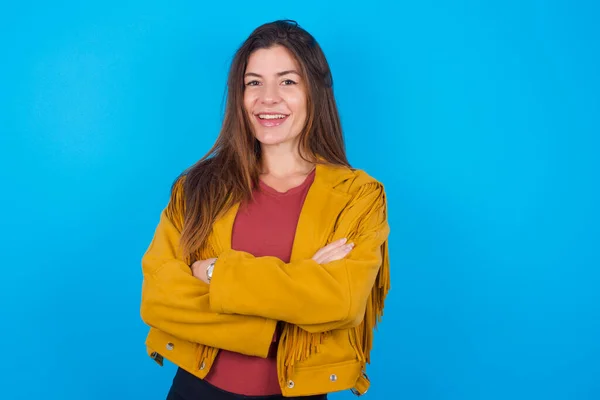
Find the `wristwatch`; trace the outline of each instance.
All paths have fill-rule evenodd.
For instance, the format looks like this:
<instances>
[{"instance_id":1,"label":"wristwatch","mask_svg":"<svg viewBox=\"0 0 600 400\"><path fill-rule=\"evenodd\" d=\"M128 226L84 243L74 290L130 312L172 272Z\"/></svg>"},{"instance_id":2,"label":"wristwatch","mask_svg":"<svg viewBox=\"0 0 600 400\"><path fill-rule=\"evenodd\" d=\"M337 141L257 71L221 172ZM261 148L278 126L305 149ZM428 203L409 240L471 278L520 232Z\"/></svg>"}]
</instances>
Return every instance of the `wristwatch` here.
<instances>
[{"instance_id":1,"label":"wristwatch","mask_svg":"<svg viewBox=\"0 0 600 400\"><path fill-rule=\"evenodd\" d=\"M211 262L206 269L206 274L208 283L210 283L212 278L214 268L216 261L216 260L212 262Z\"/></svg>"}]
</instances>

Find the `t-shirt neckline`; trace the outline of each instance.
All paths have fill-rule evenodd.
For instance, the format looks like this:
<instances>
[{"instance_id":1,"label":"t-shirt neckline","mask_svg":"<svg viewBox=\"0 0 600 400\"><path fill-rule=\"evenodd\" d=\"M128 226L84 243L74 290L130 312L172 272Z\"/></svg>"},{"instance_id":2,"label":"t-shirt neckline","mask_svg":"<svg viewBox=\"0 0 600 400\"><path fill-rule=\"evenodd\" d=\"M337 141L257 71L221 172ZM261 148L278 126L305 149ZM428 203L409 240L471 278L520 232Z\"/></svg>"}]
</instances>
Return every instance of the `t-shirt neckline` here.
<instances>
[{"instance_id":1,"label":"t-shirt neckline","mask_svg":"<svg viewBox=\"0 0 600 400\"><path fill-rule=\"evenodd\" d=\"M284 192L280 192L268 185L259 178L259 184L261 189L268 193L272 195L279 196L288 196L303 190L307 186L312 183L313 179L315 175L316 169L313 169L305 178L303 182L297 186L291 188Z\"/></svg>"}]
</instances>

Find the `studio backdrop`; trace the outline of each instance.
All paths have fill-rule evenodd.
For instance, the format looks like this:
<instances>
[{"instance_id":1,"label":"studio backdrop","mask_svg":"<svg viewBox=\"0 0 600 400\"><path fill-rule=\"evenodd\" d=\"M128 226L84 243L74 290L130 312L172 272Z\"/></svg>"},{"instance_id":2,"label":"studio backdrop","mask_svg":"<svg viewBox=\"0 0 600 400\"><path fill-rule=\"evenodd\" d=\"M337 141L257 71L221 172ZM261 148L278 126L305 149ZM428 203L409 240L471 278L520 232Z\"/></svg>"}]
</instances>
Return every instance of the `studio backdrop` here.
<instances>
[{"instance_id":1,"label":"studio backdrop","mask_svg":"<svg viewBox=\"0 0 600 400\"><path fill-rule=\"evenodd\" d=\"M384 183L388 197L392 285L367 372L373 384L364 399L447 400L600 399L600 296L599 135L600 90L599 5L591 1L335 1L269 2L117 1L67 1L4 2L0 7L0 255L0 399L122 400L164 400L176 367L168 361L162 369L146 355L144 344L147 328L140 319L141 257L148 247L174 178L206 153L219 133L225 97L227 70L235 50L256 26L277 19L294 19L317 38L330 62L350 162ZM351 392L331 394L330 399L352 399Z\"/></svg>"}]
</instances>

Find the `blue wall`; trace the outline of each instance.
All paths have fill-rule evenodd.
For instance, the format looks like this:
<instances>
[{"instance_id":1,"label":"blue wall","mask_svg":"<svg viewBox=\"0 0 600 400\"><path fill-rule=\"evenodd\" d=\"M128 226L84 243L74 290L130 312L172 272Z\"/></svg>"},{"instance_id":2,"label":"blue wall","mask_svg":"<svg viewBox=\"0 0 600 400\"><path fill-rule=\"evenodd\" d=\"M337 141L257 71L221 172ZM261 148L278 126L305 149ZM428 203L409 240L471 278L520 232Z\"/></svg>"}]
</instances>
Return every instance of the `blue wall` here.
<instances>
[{"instance_id":1,"label":"blue wall","mask_svg":"<svg viewBox=\"0 0 600 400\"><path fill-rule=\"evenodd\" d=\"M369 371L374 384L367 399L451 400L524 399L600 399L600 244L599 179L600 50L599 7L591 1L443 1L357 3L312 1L257 4L232 0L213 7L192 2L78 2L71 0L0 5L0 163L2 224L0 245L2 254L0 399L163 399L175 369L171 364L161 369L146 357L143 343L147 329L139 318L141 261L175 176L207 151L219 130L227 67L234 50L257 24L280 18L295 18L318 38L331 63L351 161L383 181L388 189L392 232L393 286ZM344 392L331 399L350 399L353 395Z\"/></svg>"}]
</instances>

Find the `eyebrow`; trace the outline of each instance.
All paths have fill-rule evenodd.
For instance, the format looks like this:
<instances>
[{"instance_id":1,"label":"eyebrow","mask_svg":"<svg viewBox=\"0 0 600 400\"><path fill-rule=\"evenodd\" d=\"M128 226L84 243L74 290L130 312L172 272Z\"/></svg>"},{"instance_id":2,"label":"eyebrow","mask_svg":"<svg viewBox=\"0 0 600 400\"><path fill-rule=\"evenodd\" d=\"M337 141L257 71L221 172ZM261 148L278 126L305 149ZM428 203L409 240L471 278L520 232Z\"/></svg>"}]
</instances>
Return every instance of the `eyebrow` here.
<instances>
[{"instance_id":1,"label":"eyebrow","mask_svg":"<svg viewBox=\"0 0 600 400\"><path fill-rule=\"evenodd\" d=\"M295 70L287 70L279 72L276 75L279 77L289 74L295 74L299 76L300 76L300 73ZM244 74L245 77L251 76L261 78L263 77L259 74L251 72Z\"/></svg>"}]
</instances>

